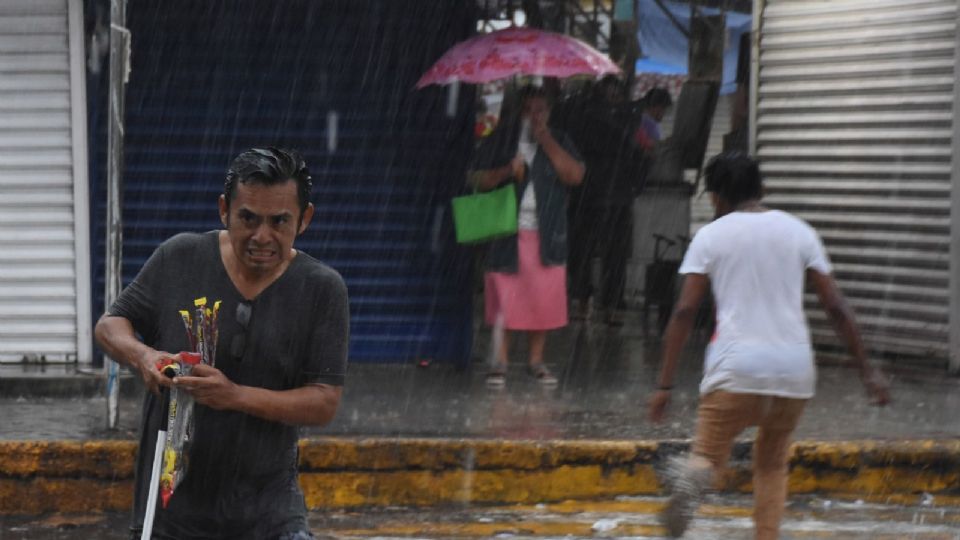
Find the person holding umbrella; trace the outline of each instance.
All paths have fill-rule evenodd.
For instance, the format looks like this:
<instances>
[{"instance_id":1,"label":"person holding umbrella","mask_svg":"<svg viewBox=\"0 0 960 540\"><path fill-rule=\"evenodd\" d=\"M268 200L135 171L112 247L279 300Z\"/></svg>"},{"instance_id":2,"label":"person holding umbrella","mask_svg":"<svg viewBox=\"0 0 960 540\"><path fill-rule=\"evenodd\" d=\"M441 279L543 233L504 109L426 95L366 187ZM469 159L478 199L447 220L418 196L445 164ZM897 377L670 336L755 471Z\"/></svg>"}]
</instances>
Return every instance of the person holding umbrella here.
<instances>
[{"instance_id":1,"label":"person holding umbrella","mask_svg":"<svg viewBox=\"0 0 960 540\"><path fill-rule=\"evenodd\" d=\"M578 152L566 135L549 127L550 101L542 88L526 87L519 91L520 115L507 113L495 130L479 147L474 161L472 179L478 190L488 191L508 183L516 184L518 201L518 234L496 240L491 243L485 266L485 318L487 323L505 330L486 382L497 388L505 384L509 344L508 331L525 331L529 341L528 372L545 385L555 385L557 381L543 362L547 331L565 326L567 322L566 267L568 251L566 204L568 187L580 185L586 171Z\"/></svg>"},{"instance_id":2,"label":"person holding umbrella","mask_svg":"<svg viewBox=\"0 0 960 540\"><path fill-rule=\"evenodd\" d=\"M568 248L566 207L568 188L582 183L586 168L574 145L564 133L549 127L550 101L543 89L525 88L520 93L521 113L503 115L497 128L479 147L474 161L472 179L478 190L490 190L509 183L515 184L521 202L518 209L518 233L492 242L486 263L485 285L486 321L498 328L528 332L530 342L529 372L540 381L549 385L558 382L544 364L543 355L547 331L567 325L566 265ZM416 84L417 88L455 83L487 83L519 76L531 76L558 79L580 75L602 76L621 72L607 56L573 37L540 29L513 26L499 31L475 36L455 45L431 66ZM487 380L492 387L502 386L505 382L509 339L503 335Z\"/></svg>"}]
</instances>

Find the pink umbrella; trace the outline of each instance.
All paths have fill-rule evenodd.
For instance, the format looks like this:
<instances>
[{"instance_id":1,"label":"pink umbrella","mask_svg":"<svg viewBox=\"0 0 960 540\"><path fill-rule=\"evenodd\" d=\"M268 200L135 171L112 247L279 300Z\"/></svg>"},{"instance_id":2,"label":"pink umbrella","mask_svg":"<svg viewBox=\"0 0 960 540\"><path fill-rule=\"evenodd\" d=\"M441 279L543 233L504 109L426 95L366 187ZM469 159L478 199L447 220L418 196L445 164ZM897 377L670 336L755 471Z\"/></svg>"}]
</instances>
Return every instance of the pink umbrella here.
<instances>
[{"instance_id":1,"label":"pink umbrella","mask_svg":"<svg viewBox=\"0 0 960 540\"><path fill-rule=\"evenodd\" d=\"M491 33L479 35L457 44L443 55L419 80L415 87L422 88L431 84L447 84L456 81L474 83L484 83L519 75L541 76L562 78L580 74L602 75L619 73L620 69L606 56L583 42L569 36L533 28L511 27Z\"/></svg>"}]
</instances>

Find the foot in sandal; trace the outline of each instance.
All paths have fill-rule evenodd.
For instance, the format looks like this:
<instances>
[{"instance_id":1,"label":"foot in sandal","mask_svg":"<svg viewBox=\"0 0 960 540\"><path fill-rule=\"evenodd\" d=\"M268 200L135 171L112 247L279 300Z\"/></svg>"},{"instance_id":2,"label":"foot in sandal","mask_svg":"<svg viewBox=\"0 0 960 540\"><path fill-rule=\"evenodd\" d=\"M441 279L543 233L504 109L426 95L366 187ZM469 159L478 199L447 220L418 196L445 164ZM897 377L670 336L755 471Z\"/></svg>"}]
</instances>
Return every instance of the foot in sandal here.
<instances>
[{"instance_id":1,"label":"foot in sandal","mask_svg":"<svg viewBox=\"0 0 960 540\"><path fill-rule=\"evenodd\" d=\"M552 374L542 361L530 363L527 371L541 384L547 386L555 386L558 382L557 378Z\"/></svg>"},{"instance_id":2,"label":"foot in sandal","mask_svg":"<svg viewBox=\"0 0 960 540\"><path fill-rule=\"evenodd\" d=\"M486 383L489 388L501 388L505 386L507 366L505 362L497 362L491 366L490 370L486 375Z\"/></svg>"}]
</instances>

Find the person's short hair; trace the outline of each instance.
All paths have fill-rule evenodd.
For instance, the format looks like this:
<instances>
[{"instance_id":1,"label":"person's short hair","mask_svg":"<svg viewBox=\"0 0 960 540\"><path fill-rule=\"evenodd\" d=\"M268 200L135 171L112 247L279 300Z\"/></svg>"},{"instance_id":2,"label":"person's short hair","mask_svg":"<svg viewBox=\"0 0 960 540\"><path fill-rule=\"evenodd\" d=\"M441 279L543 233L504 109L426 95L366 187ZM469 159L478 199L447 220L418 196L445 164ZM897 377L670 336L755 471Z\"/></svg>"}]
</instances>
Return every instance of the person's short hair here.
<instances>
[{"instance_id":1,"label":"person's short hair","mask_svg":"<svg viewBox=\"0 0 960 540\"><path fill-rule=\"evenodd\" d=\"M762 179L757 161L741 152L726 152L713 157L708 163L705 169L705 179L706 191L714 193L728 204L735 206L749 200L763 197Z\"/></svg>"},{"instance_id":2,"label":"person's short hair","mask_svg":"<svg viewBox=\"0 0 960 540\"><path fill-rule=\"evenodd\" d=\"M660 87L656 87L649 90L642 99L645 108L654 107L660 107L667 108L673 105L673 100L671 94L665 89Z\"/></svg>"},{"instance_id":3,"label":"person's short hair","mask_svg":"<svg viewBox=\"0 0 960 540\"><path fill-rule=\"evenodd\" d=\"M229 167L224 185L224 196L228 205L236 196L237 184L277 185L292 180L296 182L298 199L301 215L306 209L310 201L312 182L308 168L300 153L295 150L268 147L264 148L253 148L240 153L233 161Z\"/></svg>"}]
</instances>

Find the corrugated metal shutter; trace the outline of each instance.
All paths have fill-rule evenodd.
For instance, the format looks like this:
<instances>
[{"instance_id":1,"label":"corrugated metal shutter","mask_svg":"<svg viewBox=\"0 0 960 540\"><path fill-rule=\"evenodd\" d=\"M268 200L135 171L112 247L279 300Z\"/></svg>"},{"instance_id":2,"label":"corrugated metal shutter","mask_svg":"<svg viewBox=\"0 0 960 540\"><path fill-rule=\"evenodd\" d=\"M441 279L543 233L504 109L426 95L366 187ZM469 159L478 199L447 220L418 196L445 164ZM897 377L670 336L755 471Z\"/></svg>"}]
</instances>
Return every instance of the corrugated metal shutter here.
<instances>
[{"instance_id":1,"label":"corrugated metal shutter","mask_svg":"<svg viewBox=\"0 0 960 540\"><path fill-rule=\"evenodd\" d=\"M850 0L816 1L781 0L768 2L762 12L756 132L756 148L766 179L769 204L800 215L820 231L835 265L835 274L857 313L870 348L877 353L923 357L940 364L948 355L948 317L951 145L957 5L956 0ZM808 296L808 310L816 341L828 348L836 343L825 317Z\"/></svg>"},{"instance_id":2,"label":"corrugated metal shutter","mask_svg":"<svg viewBox=\"0 0 960 540\"><path fill-rule=\"evenodd\" d=\"M25 355L43 355L53 360L89 358L89 289L83 285L78 292L78 281L88 281L87 254L76 257L77 241L86 245L86 175L76 173L86 164L77 163L75 156L85 151L75 133L83 133L85 126L75 125L86 114L72 105L83 102L71 81L83 81L76 72L76 55L71 63L70 6L67 0L3 0L0 4L0 361L20 360ZM83 44L76 35L72 45ZM82 331L78 334L78 314ZM84 238L75 236L78 229Z\"/></svg>"},{"instance_id":3,"label":"corrugated metal shutter","mask_svg":"<svg viewBox=\"0 0 960 540\"><path fill-rule=\"evenodd\" d=\"M472 144L472 90L464 86L455 117L447 117L444 88L414 90L415 81L447 48L476 30L472 7L462 3L351 1L257 0L132 2L127 9L133 49L127 108L123 273L127 285L160 242L179 232L221 228L215 208L227 166L237 152L253 146L274 145L301 149L313 174L316 214L308 232L297 241L297 246L343 273L351 298L351 361L398 361L421 357L463 361L469 359L471 320L469 259L452 242L449 219L439 212L464 182L463 170ZM101 145L98 160L98 264L102 259L102 180L104 159ZM328 117L334 112L338 119L336 149L328 149ZM96 267L96 292L103 295L102 263Z\"/></svg>"}]
</instances>

